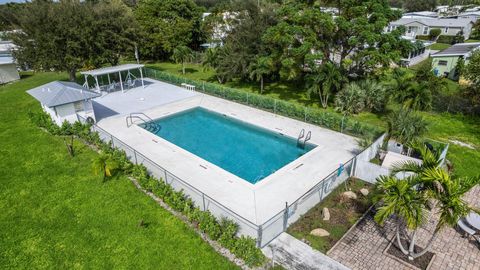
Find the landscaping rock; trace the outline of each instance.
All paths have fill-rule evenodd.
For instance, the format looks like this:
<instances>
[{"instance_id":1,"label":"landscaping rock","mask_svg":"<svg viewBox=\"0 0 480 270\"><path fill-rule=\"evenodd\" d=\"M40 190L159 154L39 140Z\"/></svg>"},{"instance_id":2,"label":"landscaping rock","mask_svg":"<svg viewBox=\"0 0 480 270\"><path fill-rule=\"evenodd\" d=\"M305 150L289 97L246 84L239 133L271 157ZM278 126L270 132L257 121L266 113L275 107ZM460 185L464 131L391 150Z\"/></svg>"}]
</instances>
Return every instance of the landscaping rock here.
<instances>
[{"instance_id":1,"label":"landscaping rock","mask_svg":"<svg viewBox=\"0 0 480 270\"><path fill-rule=\"evenodd\" d=\"M309 233L312 235L320 237L325 237L330 235L331 234L327 231L321 228L318 228L313 230Z\"/></svg>"},{"instance_id":2,"label":"landscaping rock","mask_svg":"<svg viewBox=\"0 0 480 270\"><path fill-rule=\"evenodd\" d=\"M360 193L364 196L366 196L364 197L368 196L369 192L369 190L365 188L361 188L363 189L360 189Z\"/></svg>"},{"instance_id":3,"label":"landscaping rock","mask_svg":"<svg viewBox=\"0 0 480 270\"><path fill-rule=\"evenodd\" d=\"M345 198L352 199L357 199L357 195L353 192L351 191L347 191L343 193L342 192L342 196Z\"/></svg>"},{"instance_id":4,"label":"landscaping rock","mask_svg":"<svg viewBox=\"0 0 480 270\"><path fill-rule=\"evenodd\" d=\"M328 208L323 208L322 214L323 216L323 220L325 221L329 221L330 219L330 213Z\"/></svg>"}]
</instances>

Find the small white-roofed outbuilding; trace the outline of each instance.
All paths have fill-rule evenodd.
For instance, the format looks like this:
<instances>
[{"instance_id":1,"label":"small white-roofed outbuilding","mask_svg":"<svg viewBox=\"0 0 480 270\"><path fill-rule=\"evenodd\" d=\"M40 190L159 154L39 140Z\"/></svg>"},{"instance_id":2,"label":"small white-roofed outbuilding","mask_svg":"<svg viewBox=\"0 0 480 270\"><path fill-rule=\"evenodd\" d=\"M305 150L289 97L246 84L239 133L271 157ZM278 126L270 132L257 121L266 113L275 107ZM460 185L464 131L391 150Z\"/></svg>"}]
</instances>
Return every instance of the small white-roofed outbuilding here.
<instances>
[{"instance_id":1,"label":"small white-roofed outbuilding","mask_svg":"<svg viewBox=\"0 0 480 270\"><path fill-rule=\"evenodd\" d=\"M51 116L52 119L59 125L66 121L73 123L79 120L78 115L90 121L95 121L95 115L93 110L92 101L93 98L100 96L100 94L89 90L79 84L72 82L54 81L32 89L27 92L41 103L42 109Z\"/></svg>"}]
</instances>

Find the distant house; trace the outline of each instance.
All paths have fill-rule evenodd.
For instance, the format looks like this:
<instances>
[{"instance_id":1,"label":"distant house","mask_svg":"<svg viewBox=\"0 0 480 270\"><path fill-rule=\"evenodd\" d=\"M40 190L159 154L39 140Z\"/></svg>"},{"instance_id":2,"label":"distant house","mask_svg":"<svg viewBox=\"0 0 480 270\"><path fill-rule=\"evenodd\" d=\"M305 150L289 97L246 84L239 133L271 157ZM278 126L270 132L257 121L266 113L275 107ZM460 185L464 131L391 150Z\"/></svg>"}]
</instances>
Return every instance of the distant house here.
<instances>
[{"instance_id":1,"label":"distant house","mask_svg":"<svg viewBox=\"0 0 480 270\"><path fill-rule=\"evenodd\" d=\"M480 42L478 43L462 43L456 44L446 49L431 55L432 59L432 63L435 73L439 76L445 76L451 79L456 80L458 79L458 74L455 69L458 61L461 57L464 59L467 65L470 56L474 51L480 49Z\"/></svg>"},{"instance_id":2,"label":"distant house","mask_svg":"<svg viewBox=\"0 0 480 270\"><path fill-rule=\"evenodd\" d=\"M12 56L11 52L15 47L12 42L8 41L0 41L0 84L6 83L20 79L19 72L18 74L17 66Z\"/></svg>"},{"instance_id":3,"label":"distant house","mask_svg":"<svg viewBox=\"0 0 480 270\"><path fill-rule=\"evenodd\" d=\"M438 18L439 16L437 12L427 11L419 11L417 12L408 12L403 14L402 17L403 18Z\"/></svg>"},{"instance_id":4,"label":"distant house","mask_svg":"<svg viewBox=\"0 0 480 270\"><path fill-rule=\"evenodd\" d=\"M65 121L73 123L79 120L78 115L90 121L95 121L95 117L92 104L92 99L101 95L101 94L91 91L76 83L60 81L54 81L27 91L32 96L40 102L44 111L48 113L57 124L60 125Z\"/></svg>"},{"instance_id":5,"label":"distant house","mask_svg":"<svg viewBox=\"0 0 480 270\"><path fill-rule=\"evenodd\" d=\"M400 26L404 26L406 29L406 36L414 38L418 35L429 35L431 29L441 29L441 35L454 36L458 34L458 33L462 33L465 39L468 39L470 35L472 30L473 22L471 19L463 18L405 18L405 17L390 23L388 27L386 28L386 32L390 32Z\"/></svg>"}]
</instances>

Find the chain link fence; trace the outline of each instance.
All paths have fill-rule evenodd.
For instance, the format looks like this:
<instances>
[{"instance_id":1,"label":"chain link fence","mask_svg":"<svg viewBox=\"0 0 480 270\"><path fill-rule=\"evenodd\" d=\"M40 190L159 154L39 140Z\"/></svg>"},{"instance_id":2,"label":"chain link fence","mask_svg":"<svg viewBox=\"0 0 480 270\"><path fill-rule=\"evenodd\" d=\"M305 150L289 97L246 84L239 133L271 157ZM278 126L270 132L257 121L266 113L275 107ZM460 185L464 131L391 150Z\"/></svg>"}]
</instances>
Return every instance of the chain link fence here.
<instances>
[{"instance_id":1,"label":"chain link fence","mask_svg":"<svg viewBox=\"0 0 480 270\"><path fill-rule=\"evenodd\" d=\"M179 86L183 83L195 86L196 91L225 99L259 109L320 126L337 131L355 136L372 138L376 138L384 132L375 126L363 123L350 118L345 118L337 114L314 108L302 106L297 104L276 99L267 96L261 95L202 81L198 81L189 79L154 69L149 68L145 68L145 76Z\"/></svg>"},{"instance_id":2,"label":"chain link fence","mask_svg":"<svg viewBox=\"0 0 480 270\"><path fill-rule=\"evenodd\" d=\"M356 157L341 165L326 177L320 180L309 190L291 204L286 203L285 209L272 216L269 220L259 225L248 220L178 177L111 134L95 124L90 128L105 142L111 143L113 147L123 150L131 161L136 164L143 164L151 175L169 184L176 190L182 190L201 210L209 211L218 218L224 217L232 220L239 225L239 234L246 235L256 238L258 247L264 247L287 229L289 225L293 223L314 206L319 203L337 187L354 174ZM255 94L245 92L212 84L190 80L179 77L155 70L146 68L144 73L149 77L178 85L185 83L193 85L205 93L285 116L358 136L379 136L381 132L377 128L347 119L343 121L338 115L300 106L295 104ZM80 122L86 123L84 117L78 116Z\"/></svg>"}]
</instances>

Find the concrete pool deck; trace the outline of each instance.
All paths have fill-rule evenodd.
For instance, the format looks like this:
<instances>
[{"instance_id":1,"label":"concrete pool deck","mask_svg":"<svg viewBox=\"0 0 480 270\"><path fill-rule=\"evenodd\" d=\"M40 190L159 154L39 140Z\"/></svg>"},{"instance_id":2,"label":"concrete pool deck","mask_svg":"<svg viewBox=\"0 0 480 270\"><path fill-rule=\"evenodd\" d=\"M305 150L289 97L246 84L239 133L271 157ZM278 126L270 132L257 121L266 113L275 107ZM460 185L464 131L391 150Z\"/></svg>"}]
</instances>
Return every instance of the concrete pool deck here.
<instances>
[{"instance_id":1,"label":"concrete pool deck","mask_svg":"<svg viewBox=\"0 0 480 270\"><path fill-rule=\"evenodd\" d=\"M186 182L253 223L260 225L285 208L285 202L292 203L316 184L338 168L341 163L345 163L352 158L360 151L356 138L316 126L218 98L195 92L191 92L179 87L150 80L154 82L146 88L158 95L158 91L167 91L166 96L171 96L171 91L178 92L177 99L159 100L157 106L140 108L133 106L136 112L142 112L154 119L199 106L270 130L296 139L301 129L312 132L312 137L309 142L319 146L254 185L145 130L137 125L126 127L125 116L133 109L123 109L124 113L120 113L103 119L98 122L99 126ZM122 99L130 98L119 93L115 98L121 105L125 103Z\"/></svg>"}]
</instances>

